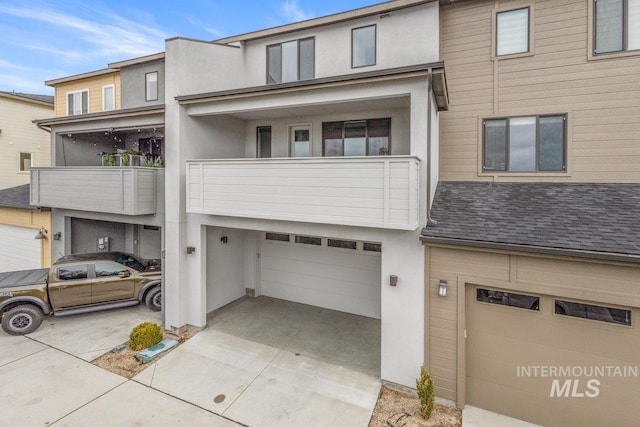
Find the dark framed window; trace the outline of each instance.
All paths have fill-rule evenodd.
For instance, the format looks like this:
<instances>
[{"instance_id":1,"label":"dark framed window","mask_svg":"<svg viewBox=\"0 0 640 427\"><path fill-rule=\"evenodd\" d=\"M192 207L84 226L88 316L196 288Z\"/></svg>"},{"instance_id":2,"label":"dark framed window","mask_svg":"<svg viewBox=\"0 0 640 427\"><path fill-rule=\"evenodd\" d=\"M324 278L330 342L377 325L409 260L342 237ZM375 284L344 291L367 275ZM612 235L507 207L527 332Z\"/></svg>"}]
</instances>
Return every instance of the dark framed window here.
<instances>
[{"instance_id":1,"label":"dark framed window","mask_svg":"<svg viewBox=\"0 0 640 427\"><path fill-rule=\"evenodd\" d=\"M290 240L290 236L289 234L277 233L267 232L264 239L269 240L276 241L289 242Z\"/></svg>"},{"instance_id":2,"label":"dark framed window","mask_svg":"<svg viewBox=\"0 0 640 427\"><path fill-rule=\"evenodd\" d=\"M154 101L158 100L158 72L151 72L145 74L145 97L146 101Z\"/></svg>"},{"instance_id":3,"label":"dark framed window","mask_svg":"<svg viewBox=\"0 0 640 427\"><path fill-rule=\"evenodd\" d=\"M302 236L298 235L296 236L295 237L295 243L314 245L321 246L322 242L320 237L306 236Z\"/></svg>"},{"instance_id":4,"label":"dark framed window","mask_svg":"<svg viewBox=\"0 0 640 427\"><path fill-rule=\"evenodd\" d=\"M23 172L26 172L31 170L31 164L32 160L31 153L27 153L21 152L20 155L20 159L19 170Z\"/></svg>"},{"instance_id":5,"label":"dark framed window","mask_svg":"<svg viewBox=\"0 0 640 427\"><path fill-rule=\"evenodd\" d=\"M536 296L514 293L491 289L477 288L476 291L476 301L493 304L519 308L535 311L539 311L540 303L540 298Z\"/></svg>"},{"instance_id":6,"label":"dark framed window","mask_svg":"<svg viewBox=\"0 0 640 427\"><path fill-rule=\"evenodd\" d=\"M328 247L331 247L349 249L356 250L357 248L357 243L358 242L349 240L333 239L328 239L327 244Z\"/></svg>"},{"instance_id":7,"label":"dark framed window","mask_svg":"<svg viewBox=\"0 0 640 427\"><path fill-rule=\"evenodd\" d=\"M556 115L515 117L488 119L483 120L483 171L532 172L566 172L566 114Z\"/></svg>"},{"instance_id":8,"label":"dark framed window","mask_svg":"<svg viewBox=\"0 0 640 427\"><path fill-rule=\"evenodd\" d=\"M381 252L382 247L382 243L363 242L363 249L364 251L377 252Z\"/></svg>"},{"instance_id":9,"label":"dark framed window","mask_svg":"<svg viewBox=\"0 0 640 427\"><path fill-rule=\"evenodd\" d=\"M631 326L631 310L583 303L555 299L555 314L586 319L588 319Z\"/></svg>"},{"instance_id":10,"label":"dark framed window","mask_svg":"<svg viewBox=\"0 0 640 427\"><path fill-rule=\"evenodd\" d=\"M594 10L594 54L601 54L636 50L640 49L640 0L593 0Z\"/></svg>"},{"instance_id":11,"label":"dark framed window","mask_svg":"<svg viewBox=\"0 0 640 427\"><path fill-rule=\"evenodd\" d=\"M271 145L272 131L271 126L261 126L257 128L257 158L271 158Z\"/></svg>"},{"instance_id":12,"label":"dark framed window","mask_svg":"<svg viewBox=\"0 0 640 427\"><path fill-rule=\"evenodd\" d=\"M352 29L352 68L376 65L376 24L364 27L356 28Z\"/></svg>"},{"instance_id":13,"label":"dark framed window","mask_svg":"<svg viewBox=\"0 0 640 427\"><path fill-rule=\"evenodd\" d=\"M273 45L267 46L267 84L283 83L301 80L313 79L315 74L315 38L306 38Z\"/></svg>"},{"instance_id":14,"label":"dark framed window","mask_svg":"<svg viewBox=\"0 0 640 427\"><path fill-rule=\"evenodd\" d=\"M530 48L530 42L529 38L530 32L530 10L528 6L524 8L498 12L496 14L496 56L508 55L529 52Z\"/></svg>"},{"instance_id":15,"label":"dark framed window","mask_svg":"<svg viewBox=\"0 0 640 427\"><path fill-rule=\"evenodd\" d=\"M391 119L388 118L363 120L334 122L323 122L323 156L327 157L336 156L371 156L390 155L391 133Z\"/></svg>"}]
</instances>

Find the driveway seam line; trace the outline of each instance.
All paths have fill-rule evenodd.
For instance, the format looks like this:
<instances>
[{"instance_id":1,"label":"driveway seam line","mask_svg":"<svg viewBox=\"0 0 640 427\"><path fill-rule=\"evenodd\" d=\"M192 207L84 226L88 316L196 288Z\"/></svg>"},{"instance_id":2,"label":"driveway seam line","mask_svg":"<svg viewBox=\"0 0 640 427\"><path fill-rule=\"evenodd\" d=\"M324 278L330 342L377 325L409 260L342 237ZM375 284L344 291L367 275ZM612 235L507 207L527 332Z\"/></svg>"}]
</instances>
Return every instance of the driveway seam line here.
<instances>
[{"instance_id":1,"label":"driveway seam line","mask_svg":"<svg viewBox=\"0 0 640 427\"><path fill-rule=\"evenodd\" d=\"M82 405L76 408L54 421L46 425L50 426L54 425L68 416L74 413L93 402L109 393L119 387L120 387L128 382L128 380L126 380L121 383L111 388ZM91 362L86 362L89 363Z\"/></svg>"},{"instance_id":2,"label":"driveway seam line","mask_svg":"<svg viewBox=\"0 0 640 427\"><path fill-rule=\"evenodd\" d=\"M236 397L227 407L222 413L226 413L235 403L246 390L254 383L257 379L271 364L283 351L286 351L283 349L279 349L279 350L274 356L265 366L254 378L244 389L241 393L239 393Z\"/></svg>"},{"instance_id":3,"label":"driveway seam line","mask_svg":"<svg viewBox=\"0 0 640 427\"><path fill-rule=\"evenodd\" d=\"M2 365L0 365L0 368L2 368L31 356L47 350L52 347L45 344L46 348L40 349L31 353L24 355L18 359L12 360Z\"/></svg>"}]
</instances>

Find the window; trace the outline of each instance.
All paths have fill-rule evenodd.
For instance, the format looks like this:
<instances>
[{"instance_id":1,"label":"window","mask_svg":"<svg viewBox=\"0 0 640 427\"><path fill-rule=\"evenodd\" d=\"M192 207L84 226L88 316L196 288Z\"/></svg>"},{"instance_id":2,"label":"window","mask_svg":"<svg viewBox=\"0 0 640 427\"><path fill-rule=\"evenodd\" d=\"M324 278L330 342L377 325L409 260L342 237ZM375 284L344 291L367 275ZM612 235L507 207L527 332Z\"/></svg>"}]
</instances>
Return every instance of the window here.
<instances>
[{"instance_id":1,"label":"window","mask_svg":"<svg viewBox=\"0 0 640 427\"><path fill-rule=\"evenodd\" d=\"M528 7L520 9L500 12L496 13L496 56L499 56L529 52L529 15L530 11Z\"/></svg>"},{"instance_id":2,"label":"window","mask_svg":"<svg viewBox=\"0 0 640 427\"><path fill-rule=\"evenodd\" d=\"M102 87L103 95L103 111L109 111L114 109L115 107L114 85L108 85Z\"/></svg>"},{"instance_id":3,"label":"window","mask_svg":"<svg viewBox=\"0 0 640 427\"><path fill-rule=\"evenodd\" d=\"M22 172L26 172L30 171L31 167L31 153L22 153L21 151L20 155L20 159L19 170Z\"/></svg>"},{"instance_id":4,"label":"window","mask_svg":"<svg viewBox=\"0 0 640 427\"><path fill-rule=\"evenodd\" d=\"M67 92L67 111L68 115L74 115L85 114L89 112L89 98L89 90L81 90L83 91Z\"/></svg>"},{"instance_id":5,"label":"window","mask_svg":"<svg viewBox=\"0 0 640 427\"><path fill-rule=\"evenodd\" d=\"M381 119L375 119L354 121L336 122L327 122L323 123L323 155L327 157L334 156L371 156L388 155L390 152L390 143L391 121L390 117Z\"/></svg>"},{"instance_id":6,"label":"window","mask_svg":"<svg viewBox=\"0 0 640 427\"><path fill-rule=\"evenodd\" d=\"M598 54L627 51L640 49L640 0L594 0L594 25L595 31L594 50L594 54Z\"/></svg>"},{"instance_id":7,"label":"window","mask_svg":"<svg viewBox=\"0 0 640 427\"><path fill-rule=\"evenodd\" d=\"M552 115L548 116L513 117L509 118L486 119L483 123L483 171L536 172L562 172L566 170L566 115Z\"/></svg>"},{"instance_id":8,"label":"window","mask_svg":"<svg viewBox=\"0 0 640 427\"><path fill-rule=\"evenodd\" d=\"M306 80L314 78L314 71L315 67L314 60L314 38L309 38L273 45L267 46L267 84L283 83L301 80Z\"/></svg>"},{"instance_id":9,"label":"window","mask_svg":"<svg viewBox=\"0 0 640 427\"><path fill-rule=\"evenodd\" d=\"M606 322L626 325L631 326L631 311L629 310L596 305L573 302L562 300L555 300L555 314L586 319L596 320Z\"/></svg>"},{"instance_id":10,"label":"window","mask_svg":"<svg viewBox=\"0 0 640 427\"><path fill-rule=\"evenodd\" d=\"M376 61L376 25L369 26L360 28L352 29L352 68L354 68L375 65Z\"/></svg>"},{"instance_id":11,"label":"window","mask_svg":"<svg viewBox=\"0 0 640 427\"><path fill-rule=\"evenodd\" d=\"M295 243L314 245L320 246L321 244L321 238L319 237L303 236L295 236Z\"/></svg>"},{"instance_id":12,"label":"window","mask_svg":"<svg viewBox=\"0 0 640 427\"><path fill-rule=\"evenodd\" d=\"M291 157L311 157L311 125L306 125L304 126L294 126L290 128L291 150Z\"/></svg>"},{"instance_id":13,"label":"window","mask_svg":"<svg viewBox=\"0 0 640 427\"><path fill-rule=\"evenodd\" d=\"M358 242L349 240L333 239L328 239L327 244L328 247L331 247L349 249L356 250L357 248L357 243Z\"/></svg>"},{"instance_id":14,"label":"window","mask_svg":"<svg viewBox=\"0 0 640 427\"><path fill-rule=\"evenodd\" d=\"M476 288L476 300L480 302L526 309L535 311L539 311L540 298L536 296L526 295L500 291L497 290Z\"/></svg>"},{"instance_id":15,"label":"window","mask_svg":"<svg viewBox=\"0 0 640 427\"><path fill-rule=\"evenodd\" d=\"M127 272L128 270L119 265L104 263L95 263L95 273L96 277L105 277L118 276L122 272Z\"/></svg>"},{"instance_id":16,"label":"window","mask_svg":"<svg viewBox=\"0 0 640 427\"><path fill-rule=\"evenodd\" d=\"M74 266L67 266L58 268L56 276L58 280L66 280L87 279L88 275L88 265L76 265Z\"/></svg>"},{"instance_id":17,"label":"window","mask_svg":"<svg viewBox=\"0 0 640 427\"><path fill-rule=\"evenodd\" d=\"M158 100L158 72L151 72L145 74L146 95L146 101L153 101Z\"/></svg>"},{"instance_id":18,"label":"window","mask_svg":"<svg viewBox=\"0 0 640 427\"><path fill-rule=\"evenodd\" d=\"M364 251L377 252L381 252L382 247L381 243L363 242L363 249Z\"/></svg>"},{"instance_id":19,"label":"window","mask_svg":"<svg viewBox=\"0 0 640 427\"><path fill-rule=\"evenodd\" d=\"M264 126L260 127L257 127L257 158L271 158L271 139L272 135L271 126Z\"/></svg>"},{"instance_id":20,"label":"window","mask_svg":"<svg viewBox=\"0 0 640 427\"><path fill-rule=\"evenodd\" d=\"M288 242L290 241L290 237L288 234L276 233L267 232L265 238L267 240L279 241Z\"/></svg>"}]
</instances>

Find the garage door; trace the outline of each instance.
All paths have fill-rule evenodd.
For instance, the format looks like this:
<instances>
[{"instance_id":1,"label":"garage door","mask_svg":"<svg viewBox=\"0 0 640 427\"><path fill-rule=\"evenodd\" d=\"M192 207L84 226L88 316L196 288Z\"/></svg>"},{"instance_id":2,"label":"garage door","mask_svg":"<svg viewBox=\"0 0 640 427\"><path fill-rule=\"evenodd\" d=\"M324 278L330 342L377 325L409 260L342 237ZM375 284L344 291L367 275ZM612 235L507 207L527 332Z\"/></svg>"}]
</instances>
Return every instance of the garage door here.
<instances>
[{"instance_id":1,"label":"garage door","mask_svg":"<svg viewBox=\"0 0 640 427\"><path fill-rule=\"evenodd\" d=\"M301 236L267 233L263 241L262 252L262 291L263 295L379 319L381 314L381 258L380 245L375 243L323 238L311 236Z\"/></svg>"},{"instance_id":2,"label":"garage door","mask_svg":"<svg viewBox=\"0 0 640 427\"><path fill-rule=\"evenodd\" d=\"M41 266L41 241L34 238L38 231L34 229L0 224L0 272L40 268Z\"/></svg>"},{"instance_id":3,"label":"garage door","mask_svg":"<svg viewBox=\"0 0 640 427\"><path fill-rule=\"evenodd\" d=\"M468 404L547 426L635 425L640 418L639 358L640 353L639 310L583 301L572 301L547 295L538 295L467 285L466 292L466 398Z\"/></svg>"}]
</instances>

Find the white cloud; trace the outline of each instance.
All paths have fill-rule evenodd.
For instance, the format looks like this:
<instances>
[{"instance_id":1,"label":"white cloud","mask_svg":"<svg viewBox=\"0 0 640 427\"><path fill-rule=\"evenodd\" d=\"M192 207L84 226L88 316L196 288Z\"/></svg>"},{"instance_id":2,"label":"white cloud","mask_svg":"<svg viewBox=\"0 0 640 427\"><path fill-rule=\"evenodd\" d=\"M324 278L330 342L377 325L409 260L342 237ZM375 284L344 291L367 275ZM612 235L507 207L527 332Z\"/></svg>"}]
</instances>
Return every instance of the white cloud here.
<instances>
[{"instance_id":1,"label":"white cloud","mask_svg":"<svg viewBox=\"0 0 640 427\"><path fill-rule=\"evenodd\" d=\"M185 16L185 19L192 25L203 30L208 33L212 36L216 38L222 38L224 35L224 33L216 28L210 27L204 24L198 20L190 16Z\"/></svg>"},{"instance_id":2,"label":"white cloud","mask_svg":"<svg viewBox=\"0 0 640 427\"><path fill-rule=\"evenodd\" d=\"M279 12L280 16L290 22L300 21L310 19L314 16L309 13L302 10L298 4L298 0L284 0L279 7Z\"/></svg>"}]
</instances>

